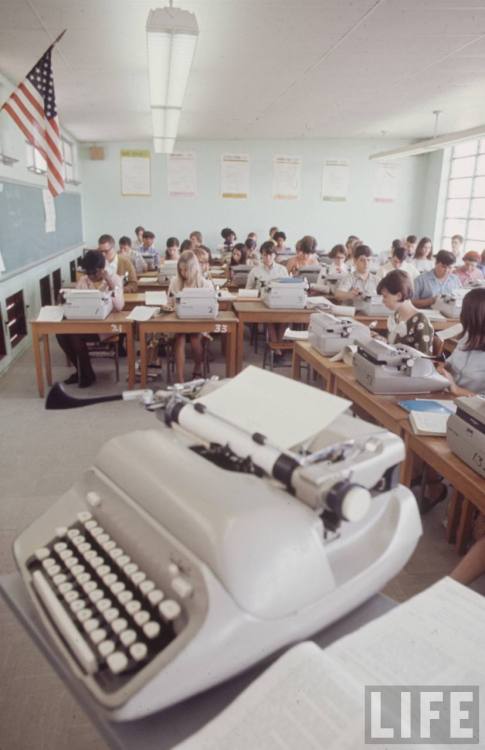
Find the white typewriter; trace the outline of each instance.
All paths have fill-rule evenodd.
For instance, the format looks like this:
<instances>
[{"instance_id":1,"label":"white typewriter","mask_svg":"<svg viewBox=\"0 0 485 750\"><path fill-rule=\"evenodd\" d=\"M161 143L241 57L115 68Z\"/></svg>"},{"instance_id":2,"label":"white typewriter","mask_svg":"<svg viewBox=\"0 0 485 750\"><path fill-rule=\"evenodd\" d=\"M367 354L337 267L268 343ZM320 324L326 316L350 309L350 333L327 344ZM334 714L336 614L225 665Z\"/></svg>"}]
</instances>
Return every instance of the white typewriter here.
<instances>
[{"instance_id":1,"label":"white typewriter","mask_svg":"<svg viewBox=\"0 0 485 750\"><path fill-rule=\"evenodd\" d=\"M214 319L218 316L219 309L217 293L214 287L205 287L201 288L186 288L175 294L175 308L177 317L181 319Z\"/></svg>"},{"instance_id":2,"label":"white typewriter","mask_svg":"<svg viewBox=\"0 0 485 750\"><path fill-rule=\"evenodd\" d=\"M473 396L471 397L460 397L456 399L457 411L449 417L447 424L447 441L452 451L476 472L485 478L485 396Z\"/></svg>"},{"instance_id":3,"label":"white typewriter","mask_svg":"<svg viewBox=\"0 0 485 750\"><path fill-rule=\"evenodd\" d=\"M433 308L448 318L459 318L460 316L464 297L470 290L470 288L460 288L450 293L439 295L433 305Z\"/></svg>"},{"instance_id":4,"label":"white typewriter","mask_svg":"<svg viewBox=\"0 0 485 750\"><path fill-rule=\"evenodd\" d=\"M337 289L339 282L349 273L347 269L340 273L330 267L327 265L320 269L320 273L316 281L311 288L316 291L326 294L333 295Z\"/></svg>"},{"instance_id":5,"label":"white typewriter","mask_svg":"<svg viewBox=\"0 0 485 750\"><path fill-rule=\"evenodd\" d=\"M171 279L177 275L177 260L165 260L160 268L158 279L158 282L161 284L170 283Z\"/></svg>"},{"instance_id":6,"label":"white typewriter","mask_svg":"<svg viewBox=\"0 0 485 750\"><path fill-rule=\"evenodd\" d=\"M389 316L389 309L384 305L381 295L366 295L368 296L357 297L354 302L354 305L357 311L362 315L373 317L374 316Z\"/></svg>"},{"instance_id":7,"label":"white typewriter","mask_svg":"<svg viewBox=\"0 0 485 750\"><path fill-rule=\"evenodd\" d=\"M63 313L66 319L79 320L93 319L94 320L103 320L110 314L113 308L113 299L111 291L102 291L94 289L68 289L59 290L64 301L62 307Z\"/></svg>"},{"instance_id":8,"label":"white typewriter","mask_svg":"<svg viewBox=\"0 0 485 750\"><path fill-rule=\"evenodd\" d=\"M409 489L399 485L399 467L405 453L400 437L346 414L305 445L281 452L259 433L250 434L210 412L205 405L173 393L164 402L152 404L168 426L113 438L102 448L94 464L70 490L15 540L14 554L23 579L49 635L72 672L113 720L132 720L169 706L228 678L288 644L308 637L364 602L397 574L412 554L422 530L416 501Z\"/></svg>"},{"instance_id":9,"label":"white typewriter","mask_svg":"<svg viewBox=\"0 0 485 750\"><path fill-rule=\"evenodd\" d=\"M372 337L369 328L365 325L351 318L337 317L329 313L322 312L320 313L315 313L310 316L308 339L311 345L321 353L326 356L332 356L342 351L344 347L357 341L367 341Z\"/></svg>"},{"instance_id":10,"label":"white typewriter","mask_svg":"<svg viewBox=\"0 0 485 750\"><path fill-rule=\"evenodd\" d=\"M296 278L301 278L305 279L309 285L316 283L320 275L322 268L318 263L313 265L309 265L298 269L296 276Z\"/></svg>"},{"instance_id":11,"label":"white typewriter","mask_svg":"<svg viewBox=\"0 0 485 750\"><path fill-rule=\"evenodd\" d=\"M353 359L353 365L357 381L375 394L414 394L425 393L447 389L449 385L447 378L438 373L433 363L433 359L424 355L415 349L403 344L390 345L383 341L376 339L371 339L367 342L359 343Z\"/></svg>"},{"instance_id":12,"label":"white typewriter","mask_svg":"<svg viewBox=\"0 0 485 750\"><path fill-rule=\"evenodd\" d=\"M245 287L251 267L252 266L241 264L243 265L230 266L229 268L230 280L232 285L238 287Z\"/></svg>"},{"instance_id":13,"label":"white typewriter","mask_svg":"<svg viewBox=\"0 0 485 750\"><path fill-rule=\"evenodd\" d=\"M302 278L296 278L290 277L271 281L261 287L261 297L264 304L269 308L282 309L304 309L306 305L308 283Z\"/></svg>"}]
</instances>

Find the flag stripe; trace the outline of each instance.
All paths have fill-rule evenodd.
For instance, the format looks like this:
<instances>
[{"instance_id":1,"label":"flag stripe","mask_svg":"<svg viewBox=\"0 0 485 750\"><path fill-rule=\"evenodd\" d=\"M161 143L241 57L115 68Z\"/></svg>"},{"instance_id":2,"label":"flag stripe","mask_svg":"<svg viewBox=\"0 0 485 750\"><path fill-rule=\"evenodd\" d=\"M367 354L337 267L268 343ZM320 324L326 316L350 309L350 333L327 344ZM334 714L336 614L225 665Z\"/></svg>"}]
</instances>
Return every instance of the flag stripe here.
<instances>
[{"instance_id":1,"label":"flag stripe","mask_svg":"<svg viewBox=\"0 0 485 750\"><path fill-rule=\"evenodd\" d=\"M22 113L29 121L31 125L35 130L42 142L42 144L45 150L50 150L47 140L46 123L46 119L39 119L37 116L36 109L31 106L30 100L23 97L21 99L15 91L11 98L16 102ZM58 172L62 172L62 158L57 149L52 154L55 165Z\"/></svg>"},{"instance_id":2,"label":"flag stripe","mask_svg":"<svg viewBox=\"0 0 485 750\"><path fill-rule=\"evenodd\" d=\"M35 114L36 119L42 123L45 127L46 136L50 137L52 144L52 149L60 164L63 162L62 154L59 147L59 131L53 128L50 120L44 116L39 95L35 89L27 80L26 85L22 84L18 87L25 95L25 96L28 101L40 116L40 120ZM52 134L49 132L52 130Z\"/></svg>"},{"instance_id":3,"label":"flag stripe","mask_svg":"<svg viewBox=\"0 0 485 750\"><path fill-rule=\"evenodd\" d=\"M18 117L22 116L27 119L31 126L32 136L28 139L34 146L38 148L50 168L55 172L55 178L58 183L63 184L62 171L61 163L55 156L51 159L51 150L47 141L46 136L45 129L42 127L43 123L39 123L28 110L24 102L19 99L15 92L11 98L19 110Z\"/></svg>"}]
</instances>

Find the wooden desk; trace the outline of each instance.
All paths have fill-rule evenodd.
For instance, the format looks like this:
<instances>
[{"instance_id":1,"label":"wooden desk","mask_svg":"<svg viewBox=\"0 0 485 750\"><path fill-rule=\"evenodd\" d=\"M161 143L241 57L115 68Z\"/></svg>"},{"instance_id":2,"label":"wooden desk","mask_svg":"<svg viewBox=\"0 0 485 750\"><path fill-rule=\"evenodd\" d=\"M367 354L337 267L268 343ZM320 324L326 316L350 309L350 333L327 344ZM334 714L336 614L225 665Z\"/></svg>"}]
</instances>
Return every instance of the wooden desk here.
<instances>
[{"instance_id":1,"label":"wooden desk","mask_svg":"<svg viewBox=\"0 0 485 750\"><path fill-rule=\"evenodd\" d=\"M448 391L441 391L428 394L407 394L377 395L370 392L357 381L352 368L335 371L335 393L346 397L379 424L398 435L402 435L404 430L404 424L408 424L408 412L399 406L397 402L401 400L409 400L414 398L449 399L453 398Z\"/></svg>"},{"instance_id":2,"label":"wooden desk","mask_svg":"<svg viewBox=\"0 0 485 750\"><path fill-rule=\"evenodd\" d=\"M485 514L485 483L482 478L453 453L449 447L445 437L421 436L415 435L406 419L403 425L403 434L406 446L406 460L402 468L401 481L408 487L421 462L431 467L454 487L456 492L449 506L448 521L448 541L455 541L456 548L459 553L463 553L471 531L471 525L474 507Z\"/></svg>"},{"instance_id":3,"label":"wooden desk","mask_svg":"<svg viewBox=\"0 0 485 750\"><path fill-rule=\"evenodd\" d=\"M238 301L233 303L233 307L239 319L239 324L237 348L237 373L242 369L244 353L244 325L254 323L271 324L286 323L284 324L297 323L308 324L310 315L315 311L308 309L273 309L268 307L262 302L258 300L243 302Z\"/></svg>"},{"instance_id":4,"label":"wooden desk","mask_svg":"<svg viewBox=\"0 0 485 750\"><path fill-rule=\"evenodd\" d=\"M320 353L307 341L295 341L293 351L292 377L297 380L301 380L301 366L302 362L306 363L312 369L318 373L324 380L326 384L326 390L330 393L335 393L335 389L336 385L335 378L336 373L343 370L351 371L351 368L343 362L332 362L330 358L325 356Z\"/></svg>"},{"instance_id":5,"label":"wooden desk","mask_svg":"<svg viewBox=\"0 0 485 750\"><path fill-rule=\"evenodd\" d=\"M131 311L135 306L144 305L145 303L145 292L138 292L134 293L124 293L124 310Z\"/></svg>"},{"instance_id":6,"label":"wooden desk","mask_svg":"<svg viewBox=\"0 0 485 750\"><path fill-rule=\"evenodd\" d=\"M226 360L226 376L231 377L236 374L236 352L238 320L233 312L220 312L215 320L182 320L176 317L176 313L165 313L144 322L139 323L141 382L142 387L146 387L147 379L147 336L158 333L168 334L215 333L220 333L222 325L226 329L227 335Z\"/></svg>"},{"instance_id":7,"label":"wooden desk","mask_svg":"<svg viewBox=\"0 0 485 750\"><path fill-rule=\"evenodd\" d=\"M143 283L139 277L138 282L138 292L167 290L170 282L159 283L158 278L154 277L150 282Z\"/></svg>"},{"instance_id":8,"label":"wooden desk","mask_svg":"<svg viewBox=\"0 0 485 750\"><path fill-rule=\"evenodd\" d=\"M40 342L43 338L43 344L46 380L48 385L52 385L52 373L49 342L49 334L126 334L126 340L128 371L128 388L132 389L135 382L135 360L133 330L133 322L127 319L126 312L111 313L105 320L65 320L54 322L31 321L32 341L38 389L40 397L44 397L44 379L42 358Z\"/></svg>"}]
</instances>

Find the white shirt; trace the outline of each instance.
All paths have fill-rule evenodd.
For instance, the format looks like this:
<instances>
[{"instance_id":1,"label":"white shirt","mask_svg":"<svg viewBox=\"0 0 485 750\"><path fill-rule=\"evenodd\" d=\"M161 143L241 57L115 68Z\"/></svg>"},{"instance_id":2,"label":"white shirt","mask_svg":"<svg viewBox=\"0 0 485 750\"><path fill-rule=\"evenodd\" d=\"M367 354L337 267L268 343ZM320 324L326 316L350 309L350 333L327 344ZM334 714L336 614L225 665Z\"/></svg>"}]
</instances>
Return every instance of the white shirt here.
<instances>
[{"instance_id":1,"label":"white shirt","mask_svg":"<svg viewBox=\"0 0 485 750\"><path fill-rule=\"evenodd\" d=\"M390 272L396 270L400 270L408 274L414 284L415 279L419 274L418 269L411 263L407 261L403 261L398 269L397 269L392 265L391 261L390 261L381 266L377 273L377 278L380 280Z\"/></svg>"},{"instance_id":2,"label":"white shirt","mask_svg":"<svg viewBox=\"0 0 485 750\"><path fill-rule=\"evenodd\" d=\"M466 339L462 339L458 343L454 350L448 359L446 364L447 368L451 373L457 385L478 394L485 394L485 351L476 350L466 351L463 349Z\"/></svg>"},{"instance_id":3,"label":"white shirt","mask_svg":"<svg viewBox=\"0 0 485 750\"><path fill-rule=\"evenodd\" d=\"M366 296L375 296L377 293L377 281L374 274L369 273L366 279L364 279L363 275L355 271L353 271L343 277L341 281L338 284L337 291L349 292L353 289L355 289L363 295Z\"/></svg>"},{"instance_id":4,"label":"white shirt","mask_svg":"<svg viewBox=\"0 0 485 750\"><path fill-rule=\"evenodd\" d=\"M111 276L116 275L117 275L118 269L118 254L116 253L112 261L108 261L106 258L106 262L105 267L108 271Z\"/></svg>"},{"instance_id":5,"label":"white shirt","mask_svg":"<svg viewBox=\"0 0 485 750\"><path fill-rule=\"evenodd\" d=\"M288 271L284 266L276 262L275 261L269 270L263 263L251 269L249 273L246 285L247 290L257 288L263 283L267 283L270 281L285 277L288 277Z\"/></svg>"},{"instance_id":6,"label":"white shirt","mask_svg":"<svg viewBox=\"0 0 485 750\"><path fill-rule=\"evenodd\" d=\"M425 272L434 269L434 261L431 259L419 258L412 260L412 264L415 266L419 273Z\"/></svg>"}]
</instances>

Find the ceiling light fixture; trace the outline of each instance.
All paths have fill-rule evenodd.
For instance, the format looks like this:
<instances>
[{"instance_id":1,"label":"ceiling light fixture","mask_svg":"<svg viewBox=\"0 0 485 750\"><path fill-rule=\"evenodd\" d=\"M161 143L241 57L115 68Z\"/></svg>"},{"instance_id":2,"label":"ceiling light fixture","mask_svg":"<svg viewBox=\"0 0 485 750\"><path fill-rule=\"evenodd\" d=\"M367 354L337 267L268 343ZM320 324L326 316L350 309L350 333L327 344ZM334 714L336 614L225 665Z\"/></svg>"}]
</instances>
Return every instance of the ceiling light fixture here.
<instances>
[{"instance_id":1,"label":"ceiling light fixture","mask_svg":"<svg viewBox=\"0 0 485 750\"><path fill-rule=\"evenodd\" d=\"M469 129L446 134L423 140L388 151L379 152L370 156L369 159L374 160L389 160L402 158L424 154L455 145L461 142L475 139L481 137L485 137L485 124L483 125Z\"/></svg>"},{"instance_id":2,"label":"ceiling light fixture","mask_svg":"<svg viewBox=\"0 0 485 750\"><path fill-rule=\"evenodd\" d=\"M170 2L170 7L160 8L150 11L146 25L148 56L150 99L153 126L154 148L156 153L173 153L182 106L198 37L198 27L195 15L187 11L172 7Z\"/></svg>"}]
</instances>

